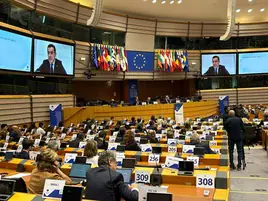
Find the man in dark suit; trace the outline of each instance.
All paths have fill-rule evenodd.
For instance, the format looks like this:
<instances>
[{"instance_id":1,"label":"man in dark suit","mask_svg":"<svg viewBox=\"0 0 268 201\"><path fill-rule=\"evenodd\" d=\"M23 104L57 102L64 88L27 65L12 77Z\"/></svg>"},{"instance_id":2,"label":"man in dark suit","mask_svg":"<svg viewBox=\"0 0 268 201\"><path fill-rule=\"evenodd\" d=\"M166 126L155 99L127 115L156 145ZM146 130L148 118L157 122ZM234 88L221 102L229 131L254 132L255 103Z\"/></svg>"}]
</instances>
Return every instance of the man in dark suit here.
<instances>
[{"instance_id":1,"label":"man in dark suit","mask_svg":"<svg viewBox=\"0 0 268 201\"><path fill-rule=\"evenodd\" d=\"M141 105L141 102L139 101L139 97L137 96L133 105Z\"/></svg>"},{"instance_id":2,"label":"man in dark suit","mask_svg":"<svg viewBox=\"0 0 268 201\"><path fill-rule=\"evenodd\" d=\"M211 149L209 145L209 143L202 143L201 144L200 139L198 134L193 134L190 139L190 141L189 145L195 145L197 147L203 147L205 152L205 154L214 154L216 153L212 150Z\"/></svg>"},{"instance_id":3,"label":"man in dark suit","mask_svg":"<svg viewBox=\"0 0 268 201\"><path fill-rule=\"evenodd\" d=\"M69 147L75 148L79 148L80 141L81 143L83 141L85 137L84 133L78 133L76 139L72 141L69 143Z\"/></svg>"},{"instance_id":4,"label":"man in dark suit","mask_svg":"<svg viewBox=\"0 0 268 201\"><path fill-rule=\"evenodd\" d=\"M124 183L124 179L121 173L116 172L117 165L115 156L113 152L109 151L105 151L100 153L98 161L98 166L100 167L95 168L91 168L87 171L86 176L87 183L85 193L85 198L90 200L111 201L120 201L121 198L127 201L138 201L138 190L130 187Z\"/></svg>"},{"instance_id":5,"label":"man in dark suit","mask_svg":"<svg viewBox=\"0 0 268 201\"><path fill-rule=\"evenodd\" d=\"M209 67L209 68L205 74L206 75L210 76L214 75L225 76L230 75L228 71L226 70L225 66L221 65L220 64L220 58L217 56L213 56L212 60L213 66Z\"/></svg>"},{"instance_id":6,"label":"man in dark suit","mask_svg":"<svg viewBox=\"0 0 268 201\"><path fill-rule=\"evenodd\" d=\"M147 105L152 104L153 104L152 99L151 101L151 97L148 97L146 103Z\"/></svg>"},{"instance_id":7,"label":"man in dark suit","mask_svg":"<svg viewBox=\"0 0 268 201\"><path fill-rule=\"evenodd\" d=\"M14 157L15 158L25 159L29 159L29 151L31 151L33 145L33 141L27 140L29 139L24 139L22 143L22 146L23 148L21 152L16 154Z\"/></svg>"},{"instance_id":8,"label":"man in dark suit","mask_svg":"<svg viewBox=\"0 0 268 201\"><path fill-rule=\"evenodd\" d=\"M230 163L230 167L231 169L235 169L235 166L233 160L234 145L236 144L238 155L238 161L237 170L241 171L241 164L243 152L243 133L245 130L244 125L241 119L241 118L235 116L235 112L234 110L230 110L229 113L229 117L226 121L224 125L226 132L227 130L228 135L229 153Z\"/></svg>"},{"instance_id":9,"label":"man in dark suit","mask_svg":"<svg viewBox=\"0 0 268 201\"><path fill-rule=\"evenodd\" d=\"M49 44L47 48L48 55L48 59L44 60L40 67L36 70L36 72L52 74L60 74L65 75L67 74L63 66L61 61L57 59L56 58L56 48L53 44Z\"/></svg>"}]
</instances>

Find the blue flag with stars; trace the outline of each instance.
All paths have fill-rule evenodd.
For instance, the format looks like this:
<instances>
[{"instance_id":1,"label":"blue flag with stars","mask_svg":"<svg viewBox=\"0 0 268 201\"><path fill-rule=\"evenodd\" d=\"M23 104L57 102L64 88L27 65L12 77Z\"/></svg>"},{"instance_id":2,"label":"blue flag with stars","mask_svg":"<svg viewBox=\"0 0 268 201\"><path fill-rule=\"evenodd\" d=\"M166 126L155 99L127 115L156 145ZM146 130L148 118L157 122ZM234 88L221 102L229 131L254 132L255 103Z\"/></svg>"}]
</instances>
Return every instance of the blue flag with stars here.
<instances>
[{"instance_id":1,"label":"blue flag with stars","mask_svg":"<svg viewBox=\"0 0 268 201\"><path fill-rule=\"evenodd\" d=\"M153 52L149 52L131 51L127 51L128 67L128 71L136 71L149 72L153 72L154 66L154 54Z\"/></svg>"}]
</instances>

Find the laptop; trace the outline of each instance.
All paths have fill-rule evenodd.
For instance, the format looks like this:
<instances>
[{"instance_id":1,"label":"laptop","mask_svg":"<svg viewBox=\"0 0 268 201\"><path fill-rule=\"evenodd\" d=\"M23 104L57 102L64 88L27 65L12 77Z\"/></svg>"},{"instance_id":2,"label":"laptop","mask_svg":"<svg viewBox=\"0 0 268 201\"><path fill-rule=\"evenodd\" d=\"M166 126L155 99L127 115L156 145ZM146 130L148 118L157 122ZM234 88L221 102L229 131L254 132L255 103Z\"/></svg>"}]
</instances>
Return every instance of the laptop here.
<instances>
[{"instance_id":1,"label":"laptop","mask_svg":"<svg viewBox=\"0 0 268 201\"><path fill-rule=\"evenodd\" d=\"M149 193L148 191L147 196L147 201L154 201L158 200L165 201L172 201L172 194L166 193Z\"/></svg>"},{"instance_id":2,"label":"laptop","mask_svg":"<svg viewBox=\"0 0 268 201\"><path fill-rule=\"evenodd\" d=\"M140 138L140 144L147 144L148 143L148 139L146 138Z\"/></svg>"},{"instance_id":3,"label":"laptop","mask_svg":"<svg viewBox=\"0 0 268 201\"><path fill-rule=\"evenodd\" d=\"M122 168L130 168L134 169L136 164L136 159L134 158L124 158L122 162Z\"/></svg>"},{"instance_id":4,"label":"laptop","mask_svg":"<svg viewBox=\"0 0 268 201\"><path fill-rule=\"evenodd\" d=\"M65 149L67 147L67 143L66 142L62 142L60 146L61 149Z\"/></svg>"},{"instance_id":5,"label":"laptop","mask_svg":"<svg viewBox=\"0 0 268 201\"><path fill-rule=\"evenodd\" d=\"M124 183L126 184L130 184L131 182L132 169L130 168L120 168L122 169L117 169L116 172L118 172L122 174L124 179Z\"/></svg>"},{"instance_id":6,"label":"laptop","mask_svg":"<svg viewBox=\"0 0 268 201\"><path fill-rule=\"evenodd\" d=\"M162 147L152 147L152 153L155 154L161 154L162 152Z\"/></svg>"},{"instance_id":7,"label":"laptop","mask_svg":"<svg viewBox=\"0 0 268 201\"><path fill-rule=\"evenodd\" d=\"M195 147L194 150L194 155L199 156L197 157L203 158L205 153L205 148L203 147Z\"/></svg>"},{"instance_id":8,"label":"laptop","mask_svg":"<svg viewBox=\"0 0 268 201\"><path fill-rule=\"evenodd\" d=\"M79 164L73 163L75 164L72 164L71 170L69 176L71 178L72 182L72 184L76 184L80 183L86 179L86 174L87 170L91 167L91 164Z\"/></svg>"},{"instance_id":9,"label":"laptop","mask_svg":"<svg viewBox=\"0 0 268 201\"><path fill-rule=\"evenodd\" d=\"M125 150L125 145L118 145L116 149L116 152L124 152Z\"/></svg>"},{"instance_id":10,"label":"laptop","mask_svg":"<svg viewBox=\"0 0 268 201\"><path fill-rule=\"evenodd\" d=\"M179 164L179 170L178 174L181 175L185 175L192 176L194 172L194 162L192 161L180 161Z\"/></svg>"},{"instance_id":11,"label":"laptop","mask_svg":"<svg viewBox=\"0 0 268 201\"><path fill-rule=\"evenodd\" d=\"M9 161L12 160L14 152L7 151L5 154L5 158L4 159L5 161Z\"/></svg>"},{"instance_id":12,"label":"laptop","mask_svg":"<svg viewBox=\"0 0 268 201\"><path fill-rule=\"evenodd\" d=\"M87 159L87 157L85 156L77 156L75 160L75 163L78 164L85 164Z\"/></svg>"},{"instance_id":13,"label":"laptop","mask_svg":"<svg viewBox=\"0 0 268 201\"><path fill-rule=\"evenodd\" d=\"M185 140L185 137L187 136L183 135L179 135L179 140Z\"/></svg>"},{"instance_id":14,"label":"laptop","mask_svg":"<svg viewBox=\"0 0 268 201\"><path fill-rule=\"evenodd\" d=\"M0 180L0 187L1 191L0 196L0 201L7 201L13 194L15 187L16 181L12 180L6 180L2 179L4 180Z\"/></svg>"},{"instance_id":15,"label":"laptop","mask_svg":"<svg viewBox=\"0 0 268 201\"><path fill-rule=\"evenodd\" d=\"M82 187L75 186L71 186L65 185L64 187L61 201L80 201L82 200L83 192L84 192L84 188Z\"/></svg>"}]
</instances>

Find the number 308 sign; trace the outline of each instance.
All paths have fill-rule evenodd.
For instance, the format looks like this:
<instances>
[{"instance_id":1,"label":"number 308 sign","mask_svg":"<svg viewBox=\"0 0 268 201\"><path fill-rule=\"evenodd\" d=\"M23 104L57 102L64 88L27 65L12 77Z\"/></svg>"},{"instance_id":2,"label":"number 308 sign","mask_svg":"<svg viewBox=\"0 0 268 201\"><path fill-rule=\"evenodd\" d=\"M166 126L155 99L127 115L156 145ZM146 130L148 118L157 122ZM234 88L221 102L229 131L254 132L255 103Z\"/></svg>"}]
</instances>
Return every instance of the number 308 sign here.
<instances>
[{"instance_id":1,"label":"number 308 sign","mask_svg":"<svg viewBox=\"0 0 268 201\"><path fill-rule=\"evenodd\" d=\"M214 177L211 175L197 175L196 178L196 187L199 188L215 188L215 177Z\"/></svg>"}]
</instances>

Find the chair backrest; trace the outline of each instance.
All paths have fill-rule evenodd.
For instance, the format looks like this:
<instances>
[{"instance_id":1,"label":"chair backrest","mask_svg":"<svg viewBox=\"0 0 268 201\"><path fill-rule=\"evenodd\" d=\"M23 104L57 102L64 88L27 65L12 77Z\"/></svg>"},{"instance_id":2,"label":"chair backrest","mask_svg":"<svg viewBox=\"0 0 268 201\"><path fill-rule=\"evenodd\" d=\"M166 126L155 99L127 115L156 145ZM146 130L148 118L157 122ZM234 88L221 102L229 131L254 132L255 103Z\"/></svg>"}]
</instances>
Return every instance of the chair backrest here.
<instances>
[{"instance_id":1,"label":"chair backrest","mask_svg":"<svg viewBox=\"0 0 268 201\"><path fill-rule=\"evenodd\" d=\"M8 180L12 180L16 181L15 187L14 191L17 192L27 193L27 189L25 181L21 178L13 178Z\"/></svg>"},{"instance_id":2,"label":"chair backrest","mask_svg":"<svg viewBox=\"0 0 268 201\"><path fill-rule=\"evenodd\" d=\"M256 132L255 134L256 128L255 127L249 126L245 126L245 136L248 137L252 137L256 136Z\"/></svg>"}]
</instances>

